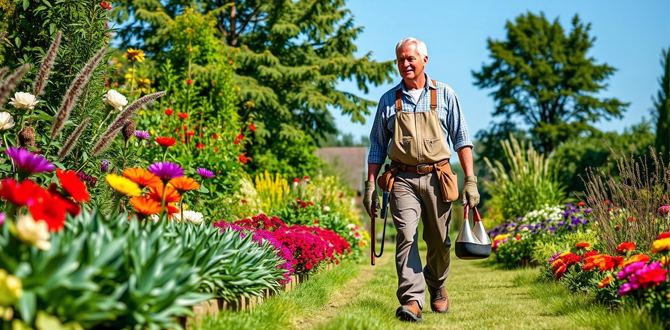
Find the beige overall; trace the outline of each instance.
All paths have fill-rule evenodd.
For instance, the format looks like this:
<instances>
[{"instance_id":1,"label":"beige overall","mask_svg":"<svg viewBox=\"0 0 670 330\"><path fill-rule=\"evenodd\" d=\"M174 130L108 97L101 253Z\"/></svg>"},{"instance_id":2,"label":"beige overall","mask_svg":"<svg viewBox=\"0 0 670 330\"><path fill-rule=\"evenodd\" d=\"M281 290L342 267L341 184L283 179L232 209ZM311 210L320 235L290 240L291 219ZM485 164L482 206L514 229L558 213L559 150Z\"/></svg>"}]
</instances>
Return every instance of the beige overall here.
<instances>
[{"instance_id":1,"label":"beige overall","mask_svg":"<svg viewBox=\"0 0 670 330\"><path fill-rule=\"evenodd\" d=\"M392 190L390 209L398 233L396 247L396 268L398 276L397 296L401 305L415 299L422 309L425 303L425 284L434 289L442 287L449 273L450 255L450 242L448 238L451 204L442 201L437 174L433 171L426 174L398 171ZM420 112L402 112L401 90L396 91L396 110L395 127L389 156L391 160L409 165L433 164L449 158L451 154L441 127L436 109L437 105L436 90L430 87L431 97L431 110ZM418 226L420 217L424 225L423 238L427 245L427 256L426 265L423 270L418 248ZM425 97L425 90L420 97Z\"/></svg>"}]
</instances>

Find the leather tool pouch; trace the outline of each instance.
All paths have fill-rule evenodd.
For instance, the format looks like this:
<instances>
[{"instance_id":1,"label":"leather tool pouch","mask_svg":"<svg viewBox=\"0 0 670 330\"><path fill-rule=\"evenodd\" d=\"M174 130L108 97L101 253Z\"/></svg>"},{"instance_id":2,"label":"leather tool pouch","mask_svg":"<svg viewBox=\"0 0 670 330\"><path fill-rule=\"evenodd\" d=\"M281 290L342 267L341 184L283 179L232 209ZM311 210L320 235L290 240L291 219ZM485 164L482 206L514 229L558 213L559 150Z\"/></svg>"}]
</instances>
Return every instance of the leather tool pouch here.
<instances>
[{"instance_id":1,"label":"leather tool pouch","mask_svg":"<svg viewBox=\"0 0 670 330\"><path fill-rule=\"evenodd\" d=\"M452 172L450 165L448 161L443 164L436 166L436 173L438 177L442 194L442 198L444 202L452 202L458 199L459 194L458 190L458 186L457 175Z\"/></svg>"},{"instance_id":2,"label":"leather tool pouch","mask_svg":"<svg viewBox=\"0 0 670 330\"><path fill-rule=\"evenodd\" d=\"M385 172L378 178L377 182L379 186L382 191L392 191L392 187L398 170L396 166L392 168L387 163L385 166Z\"/></svg>"}]
</instances>

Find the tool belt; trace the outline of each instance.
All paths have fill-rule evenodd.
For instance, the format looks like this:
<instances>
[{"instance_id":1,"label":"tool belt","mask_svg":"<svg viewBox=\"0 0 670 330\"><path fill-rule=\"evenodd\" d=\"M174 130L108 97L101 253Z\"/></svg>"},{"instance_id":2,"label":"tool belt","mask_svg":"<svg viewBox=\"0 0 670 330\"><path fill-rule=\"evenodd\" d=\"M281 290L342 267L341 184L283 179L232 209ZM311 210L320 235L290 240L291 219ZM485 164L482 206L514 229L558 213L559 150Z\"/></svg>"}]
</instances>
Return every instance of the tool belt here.
<instances>
[{"instance_id":1,"label":"tool belt","mask_svg":"<svg viewBox=\"0 0 670 330\"><path fill-rule=\"evenodd\" d=\"M385 167L385 172L379 177L377 182L382 191L392 191L392 187L395 180L398 170L424 175L435 171L438 177L442 198L444 202L451 202L457 200L459 195L458 190L458 183L456 174L453 173L450 166L449 158L438 163L432 164L423 164L416 166L409 165L394 161L392 161L390 167L387 163Z\"/></svg>"}]
</instances>

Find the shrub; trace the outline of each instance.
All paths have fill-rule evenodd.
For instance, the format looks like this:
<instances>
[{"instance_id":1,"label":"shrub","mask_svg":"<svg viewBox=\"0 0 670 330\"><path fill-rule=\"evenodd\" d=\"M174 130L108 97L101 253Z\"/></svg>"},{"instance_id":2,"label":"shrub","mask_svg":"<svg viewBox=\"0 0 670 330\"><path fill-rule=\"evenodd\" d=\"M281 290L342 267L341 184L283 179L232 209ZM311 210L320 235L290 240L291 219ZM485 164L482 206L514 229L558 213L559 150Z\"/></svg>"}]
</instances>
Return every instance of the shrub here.
<instances>
[{"instance_id":1,"label":"shrub","mask_svg":"<svg viewBox=\"0 0 670 330\"><path fill-rule=\"evenodd\" d=\"M494 176L494 182L485 183L492 197L490 205L500 211L504 219L512 219L525 214L531 210L536 210L546 204L554 205L563 203L565 196L564 189L557 179L556 172L557 164L552 164L550 158L534 150L529 144L527 148L525 143L519 143L513 136L509 140L501 141L510 170L506 171L504 165L496 159L493 164L488 158L483 158Z\"/></svg>"}]
</instances>

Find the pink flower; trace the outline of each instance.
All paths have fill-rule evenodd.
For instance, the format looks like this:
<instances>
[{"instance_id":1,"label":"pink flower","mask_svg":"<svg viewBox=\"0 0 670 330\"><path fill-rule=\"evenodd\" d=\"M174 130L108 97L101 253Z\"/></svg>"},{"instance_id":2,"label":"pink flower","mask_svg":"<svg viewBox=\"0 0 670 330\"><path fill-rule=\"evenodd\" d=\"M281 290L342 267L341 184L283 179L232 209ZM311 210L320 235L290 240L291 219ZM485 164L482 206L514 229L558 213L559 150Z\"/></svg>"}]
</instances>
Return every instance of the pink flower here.
<instances>
[{"instance_id":1,"label":"pink flower","mask_svg":"<svg viewBox=\"0 0 670 330\"><path fill-rule=\"evenodd\" d=\"M629 277L632 274L641 269L645 266L646 262L642 261L638 261L630 264L626 266L623 270L618 273L617 274L617 279L622 280Z\"/></svg>"},{"instance_id":2,"label":"pink flower","mask_svg":"<svg viewBox=\"0 0 670 330\"><path fill-rule=\"evenodd\" d=\"M659 207L658 211L663 215L667 215L670 211L670 205L665 205L660 207Z\"/></svg>"}]
</instances>

